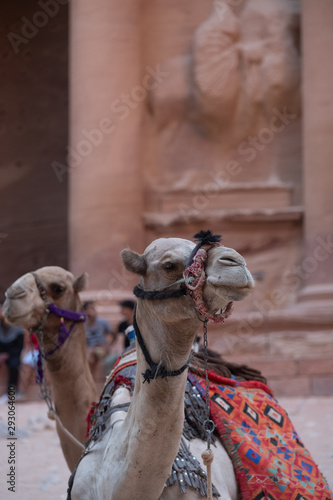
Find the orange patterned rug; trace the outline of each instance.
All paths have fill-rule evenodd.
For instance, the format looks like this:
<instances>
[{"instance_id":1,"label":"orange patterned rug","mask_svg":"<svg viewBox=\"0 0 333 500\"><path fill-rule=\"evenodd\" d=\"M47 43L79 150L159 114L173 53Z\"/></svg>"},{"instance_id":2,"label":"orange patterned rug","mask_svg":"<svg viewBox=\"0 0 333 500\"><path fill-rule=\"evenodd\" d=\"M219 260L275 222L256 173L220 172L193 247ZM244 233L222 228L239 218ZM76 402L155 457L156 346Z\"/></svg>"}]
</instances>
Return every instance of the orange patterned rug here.
<instances>
[{"instance_id":1,"label":"orange patterned rug","mask_svg":"<svg viewBox=\"0 0 333 500\"><path fill-rule=\"evenodd\" d=\"M297 434L287 414L272 396L270 389L265 385L259 382L242 382L218 376L213 372L209 372L209 388L211 417L215 424L223 444L233 462L236 475L240 488L242 500L333 500L333 497L327 482ZM204 399L206 394L205 380L189 372L188 377L191 383L195 385Z\"/></svg>"}]
</instances>

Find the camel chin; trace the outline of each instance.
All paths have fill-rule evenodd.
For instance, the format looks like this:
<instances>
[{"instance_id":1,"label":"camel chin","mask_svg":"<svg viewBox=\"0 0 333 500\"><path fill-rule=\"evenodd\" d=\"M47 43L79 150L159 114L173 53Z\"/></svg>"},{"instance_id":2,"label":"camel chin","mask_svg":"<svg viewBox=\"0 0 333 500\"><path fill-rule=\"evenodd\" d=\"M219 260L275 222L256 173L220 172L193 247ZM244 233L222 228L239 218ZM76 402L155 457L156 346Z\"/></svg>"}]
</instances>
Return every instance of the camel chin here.
<instances>
[{"instance_id":1,"label":"camel chin","mask_svg":"<svg viewBox=\"0 0 333 500\"><path fill-rule=\"evenodd\" d=\"M227 307L229 303L233 301L232 295L226 292L225 288L221 289L214 286L208 283L204 287L203 294L203 298L207 308L212 315L221 310L224 311Z\"/></svg>"}]
</instances>

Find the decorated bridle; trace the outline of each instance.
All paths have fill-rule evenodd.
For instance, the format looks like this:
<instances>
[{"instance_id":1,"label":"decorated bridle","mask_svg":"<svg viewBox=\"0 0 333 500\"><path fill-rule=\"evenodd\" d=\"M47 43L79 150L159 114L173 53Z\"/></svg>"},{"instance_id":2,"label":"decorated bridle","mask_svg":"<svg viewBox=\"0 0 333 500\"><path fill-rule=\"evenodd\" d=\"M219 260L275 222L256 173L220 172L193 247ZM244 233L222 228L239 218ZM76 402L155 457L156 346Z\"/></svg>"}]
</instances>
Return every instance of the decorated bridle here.
<instances>
[{"instance_id":1,"label":"decorated bridle","mask_svg":"<svg viewBox=\"0 0 333 500\"><path fill-rule=\"evenodd\" d=\"M209 250L218 246L224 246L220 244L221 235L214 235L209 231L201 231L193 237L199 242L192 252L189 258L183 273L184 279L184 283L190 296L194 303L196 311L205 319L200 321L210 321L216 324L224 322L230 314L232 310L232 302L230 302L223 313L215 314L210 314L203 298L203 288L206 282L205 265L208 255Z\"/></svg>"},{"instance_id":2,"label":"decorated bridle","mask_svg":"<svg viewBox=\"0 0 333 500\"><path fill-rule=\"evenodd\" d=\"M189 294L193 301L197 312L202 318L199 318L203 321L208 320L214 323L222 323L229 315L231 311L231 302L227 307L223 314L213 314L209 313L208 309L203 299L203 288L206 282L205 265L209 250L214 247L223 246L220 242L221 236L215 235L210 231L201 231L193 237L199 242L192 251L187 261L185 269L182 278L164 287L152 290L145 290L141 285L137 285L133 291L136 296L141 299L152 300L162 300L170 298L177 298ZM178 289L174 289L175 285L180 285Z\"/></svg>"},{"instance_id":3,"label":"decorated bridle","mask_svg":"<svg viewBox=\"0 0 333 500\"><path fill-rule=\"evenodd\" d=\"M203 288L206 282L205 265L209 250L220 245L221 235L215 235L210 231L201 231L194 236L198 242L188 258L182 278L164 287L152 290L144 290L142 286L138 285L134 288L133 293L139 298L145 300L162 300L170 298L178 298L186 295L190 295L199 318L204 324L204 331L209 320L215 323L223 323L225 319L229 316L232 310L232 303L230 302L223 313L217 314L210 314L203 298ZM179 375L188 367L189 361L179 369L174 371L169 371L160 363L154 363L145 344L136 320L136 314L134 314L133 325L138 343L143 353L149 368L142 374L144 378L144 382L160 377L164 378ZM179 284L179 288L173 288Z\"/></svg>"}]
</instances>

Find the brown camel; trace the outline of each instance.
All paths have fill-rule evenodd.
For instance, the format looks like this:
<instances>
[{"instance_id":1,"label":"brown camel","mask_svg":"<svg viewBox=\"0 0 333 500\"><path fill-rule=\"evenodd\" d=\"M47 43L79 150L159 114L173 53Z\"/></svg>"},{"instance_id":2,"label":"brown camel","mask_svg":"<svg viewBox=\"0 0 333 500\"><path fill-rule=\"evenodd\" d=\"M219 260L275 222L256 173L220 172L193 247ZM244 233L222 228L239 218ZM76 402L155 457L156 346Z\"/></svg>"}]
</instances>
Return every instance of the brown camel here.
<instances>
[{"instance_id":1,"label":"brown camel","mask_svg":"<svg viewBox=\"0 0 333 500\"><path fill-rule=\"evenodd\" d=\"M56 412L65 428L79 441L83 444L86 434L86 417L92 401L96 400L96 388L88 366L86 355L86 341L84 325L82 321L75 322L65 348L61 346L52 353L58 342L58 333L62 318L53 314L45 314L45 300L51 304L55 304L60 308L77 313L83 308L78 294L86 285L87 278L85 274L75 279L71 273L59 267L54 266L40 268L36 273L27 273L16 281L6 292L6 300L4 306L4 313L10 323L20 325L24 328L35 330L42 326L43 336L42 342L45 353L51 353L46 359L47 368L52 384L52 393ZM71 471L80 458L82 450L57 426L57 430L59 435L64 456ZM65 319L64 324L70 330L73 321ZM40 291L41 285L45 290L46 297L42 298ZM41 343L41 334L37 333L39 343Z\"/></svg>"}]
</instances>

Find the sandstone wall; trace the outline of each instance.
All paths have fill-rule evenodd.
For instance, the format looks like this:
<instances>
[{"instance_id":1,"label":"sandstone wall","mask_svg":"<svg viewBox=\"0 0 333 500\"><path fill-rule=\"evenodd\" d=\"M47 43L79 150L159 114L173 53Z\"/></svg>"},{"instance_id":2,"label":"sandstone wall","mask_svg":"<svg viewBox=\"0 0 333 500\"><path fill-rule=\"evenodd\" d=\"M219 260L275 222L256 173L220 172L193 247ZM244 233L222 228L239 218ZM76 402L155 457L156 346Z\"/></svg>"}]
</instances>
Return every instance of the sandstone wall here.
<instances>
[{"instance_id":1,"label":"sandstone wall","mask_svg":"<svg viewBox=\"0 0 333 500\"><path fill-rule=\"evenodd\" d=\"M7 32L21 33L25 20L36 17L36 3L16 1L3 7L1 44L4 70L1 82L0 136L2 142L0 166L1 209L0 244L1 290L21 274L43 265L56 264L68 267L76 274L88 271L91 283L83 298L96 298L101 313L115 324L119 319L118 300L129 297L136 280L122 269L119 253L125 245L141 252L152 239L161 236L190 237L203 227L223 234L223 243L242 252L257 281L255 292L245 301L236 305L234 315L222 329L210 328L210 346L231 359L258 365L280 394L333 394L333 321L332 168L333 98L332 36L333 10L331 0L182 0L127 0L71 0L70 42L67 35L67 6L59 0L57 13L15 52ZM69 109L67 102L67 46L70 52Z\"/></svg>"},{"instance_id":2,"label":"sandstone wall","mask_svg":"<svg viewBox=\"0 0 333 500\"><path fill-rule=\"evenodd\" d=\"M125 161L116 154L112 160L113 140L133 145L132 152L136 151L135 170L142 175L134 193L142 195L140 219L136 218L141 205L131 200L126 208L122 202L118 208L107 202L108 220L105 227L111 228L118 216L123 226L109 238L102 237L101 229L94 231L108 249L108 271L98 276L98 291L93 286L84 296L97 298L101 313L116 321L119 313L116 301L131 294L132 279L122 271L118 253L118 236L140 252L153 239L160 236L177 236L190 238L202 227L222 234L225 245L234 247L243 254L258 284L251 297L236 306L234 315L222 329L210 328L210 345L231 359L253 364L261 368L279 394L331 394L333 389L332 348L333 323L330 294L332 255L327 239L331 234L329 213L333 211L327 190L333 172L324 156L319 153L320 127L333 131L323 103L329 102L328 89L333 76L331 65L319 63L324 52L327 56L332 39L328 25L332 16L332 7L324 0L318 3L281 0L219 0L211 2L196 0L168 1L152 0L141 3L141 10L132 10L130 15L117 5L107 5L99 0L99 6L115 19L122 19L122 26L135 21L136 27L127 32L127 47L136 58L130 77L124 79L124 63L113 50L109 57L113 71L103 73L114 100L110 116L115 124L115 133L106 157L111 161L109 170L103 169L103 177L115 199L124 187L113 174ZM118 27L111 39L120 54L123 49L122 28ZM101 256L98 267L102 268L103 255L96 248L88 257ZM326 138L325 151L332 151L331 141ZM120 79L124 90L113 86ZM126 221L126 214L132 213L130 226ZM319 307L318 298L329 301ZM318 158L318 172L312 163ZM308 289L308 283L316 283L315 288ZM89 158L86 169L95 162ZM91 265L88 258L80 264ZM323 68L325 85L319 69ZM74 255L81 252L75 245Z\"/></svg>"},{"instance_id":3,"label":"sandstone wall","mask_svg":"<svg viewBox=\"0 0 333 500\"><path fill-rule=\"evenodd\" d=\"M60 5L56 16L47 15L36 2L17 0L11 2L2 2L0 6L1 33L0 128L1 155L0 160L0 293L1 297L9 285L22 274L51 263L66 267L68 263L67 229L67 174L60 182L51 165L55 160L64 165L68 143L67 111L68 107L67 78L68 50L68 6Z\"/></svg>"}]
</instances>

